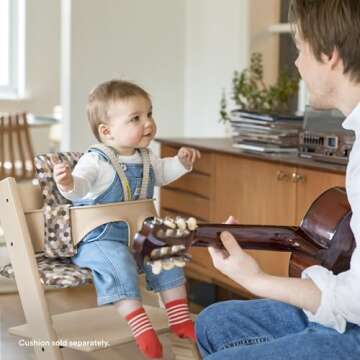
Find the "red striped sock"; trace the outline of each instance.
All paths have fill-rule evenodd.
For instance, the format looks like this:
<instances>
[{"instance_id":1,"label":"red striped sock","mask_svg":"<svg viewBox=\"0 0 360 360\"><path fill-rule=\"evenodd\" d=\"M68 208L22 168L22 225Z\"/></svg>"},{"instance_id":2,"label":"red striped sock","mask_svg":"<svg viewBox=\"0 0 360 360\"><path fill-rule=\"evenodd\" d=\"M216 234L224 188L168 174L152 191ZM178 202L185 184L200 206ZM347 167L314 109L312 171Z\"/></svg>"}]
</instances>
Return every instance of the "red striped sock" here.
<instances>
[{"instance_id":1,"label":"red striped sock","mask_svg":"<svg viewBox=\"0 0 360 360\"><path fill-rule=\"evenodd\" d=\"M135 338L137 344L142 353L149 358L162 358L162 346L155 331L154 330L151 324L148 316L142 306L126 316L128 323Z\"/></svg>"},{"instance_id":2,"label":"red striped sock","mask_svg":"<svg viewBox=\"0 0 360 360\"><path fill-rule=\"evenodd\" d=\"M195 342L195 337L194 324L190 317L190 313L186 299L179 299L166 303L165 305L168 317L170 328L171 331L181 338L187 338Z\"/></svg>"}]
</instances>

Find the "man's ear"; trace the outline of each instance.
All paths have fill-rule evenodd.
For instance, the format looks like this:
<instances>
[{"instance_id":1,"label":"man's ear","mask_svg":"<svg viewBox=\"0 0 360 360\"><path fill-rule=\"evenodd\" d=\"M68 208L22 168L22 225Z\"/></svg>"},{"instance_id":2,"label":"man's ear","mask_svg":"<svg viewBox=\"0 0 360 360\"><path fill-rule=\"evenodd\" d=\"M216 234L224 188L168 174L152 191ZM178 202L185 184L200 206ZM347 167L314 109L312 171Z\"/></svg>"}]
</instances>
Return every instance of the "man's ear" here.
<instances>
[{"instance_id":1,"label":"man's ear","mask_svg":"<svg viewBox=\"0 0 360 360\"><path fill-rule=\"evenodd\" d=\"M105 139L109 139L111 136L111 132L109 128L106 124L100 124L98 127L98 132L100 137Z\"/></svg>"},{"instance_id":2,"label":"man's ear","mask_svg":"<svg viewBox=\"0 0 360 360\"><path fill-rule=\"evenodd\" d=\"M340 56L339 52L337 48L334 48L333 52L332 52L331 56L324 56L326 57L326 61L329 65L332 70L333 70L342 63L342 60Z\"/></svg>"}]
</instances>

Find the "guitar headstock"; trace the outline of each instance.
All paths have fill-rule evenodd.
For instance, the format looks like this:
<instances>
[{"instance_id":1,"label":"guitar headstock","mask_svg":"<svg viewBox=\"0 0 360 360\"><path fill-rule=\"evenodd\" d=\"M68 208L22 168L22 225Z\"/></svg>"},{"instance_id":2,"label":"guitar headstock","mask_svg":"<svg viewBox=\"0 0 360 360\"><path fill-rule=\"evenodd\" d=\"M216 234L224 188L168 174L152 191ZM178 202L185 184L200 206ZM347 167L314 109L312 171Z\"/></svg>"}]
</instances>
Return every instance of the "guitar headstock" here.
<instances>
[{"instance_id":1,"label":"guitar headstock","mask_svg":"<svg viewBox=\"0 0 360 360\"><path fill-rule=\"evenodd\" d=\"M135 253L135 258L139 266L145 263L149 263L152 267L154 273L158 273L163 269L170 269L176 266L183 267L190 258L186 252L191 245L194 233L197 227L197 222L195 218L187 218L179 217L173 218L167 217L163 218L152 217L145 220L140 230L135 234L133 244L133 249Z\"/></svg>"}]
</instances>

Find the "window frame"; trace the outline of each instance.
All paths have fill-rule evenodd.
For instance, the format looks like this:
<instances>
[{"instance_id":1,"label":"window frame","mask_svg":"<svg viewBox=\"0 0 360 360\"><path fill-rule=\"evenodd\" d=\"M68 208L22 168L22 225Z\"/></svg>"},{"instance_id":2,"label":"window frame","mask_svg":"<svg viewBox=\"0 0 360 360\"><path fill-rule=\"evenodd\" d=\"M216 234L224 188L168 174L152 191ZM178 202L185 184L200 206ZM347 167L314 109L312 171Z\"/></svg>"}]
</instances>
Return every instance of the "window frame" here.
<instances>
[{"instance_id":1,"label":"window frame","mask_svg":"<svg viewBox=\"0 0 360 360\"><path fill-rule=\"evenodd\" d=\"M23 98L25 91L25 0L9 0L9 79L8 84L4 85L0 85L0 100L15 99Z\"/></svg>"}]
</instances>

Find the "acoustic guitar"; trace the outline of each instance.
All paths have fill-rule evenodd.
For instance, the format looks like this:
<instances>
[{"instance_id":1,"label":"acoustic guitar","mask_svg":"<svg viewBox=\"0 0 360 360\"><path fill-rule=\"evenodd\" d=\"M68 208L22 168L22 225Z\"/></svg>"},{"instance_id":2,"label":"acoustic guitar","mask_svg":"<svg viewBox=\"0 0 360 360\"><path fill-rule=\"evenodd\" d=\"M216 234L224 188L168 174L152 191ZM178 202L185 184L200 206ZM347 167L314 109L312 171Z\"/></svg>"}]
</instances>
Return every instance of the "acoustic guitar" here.
<instances>
[{"instance_id":1,"label":"acoustic guitar","mask_svg":"<svg viewBox=\"0 0 360 360\"><path fill-rule=\"evenodd\" d=\"M337 273L349 270L350 259L355 246L355 240L350 227L351 211L347 198L345 188L335 187L327 190L318 197L312 204L298 227L292 226L213 224L205 223L197 224L194 218L187 219L180 217L174 218L149 218L145 220L140 230L134 237L133 248L135 259L140 267L144 262L152 265L154 273L177 266L184 266L185 262L191 260L186 251L193 246L201 247L214 246L221 247L220 234L225 230L230 232L244 249L282 251L291 252L289 268L289 275L299 277L304 269L315 264L321 265Z\"/></svg>"}]
</instances>

